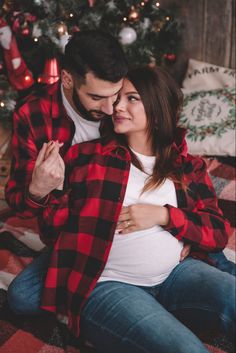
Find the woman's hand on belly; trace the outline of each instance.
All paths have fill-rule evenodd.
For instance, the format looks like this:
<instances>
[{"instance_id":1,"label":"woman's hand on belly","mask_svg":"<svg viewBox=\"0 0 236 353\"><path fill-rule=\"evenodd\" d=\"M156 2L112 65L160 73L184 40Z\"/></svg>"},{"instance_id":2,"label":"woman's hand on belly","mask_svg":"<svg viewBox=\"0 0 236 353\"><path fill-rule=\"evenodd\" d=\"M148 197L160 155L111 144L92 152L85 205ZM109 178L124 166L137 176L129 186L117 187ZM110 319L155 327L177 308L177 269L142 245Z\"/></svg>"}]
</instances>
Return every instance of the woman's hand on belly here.
<instances>
[{"instance_id":1,"label":"woman's hand on belly","mask_svg":"<svg viewBox=\"0 0 236 353\"><path fill-rule=\"evenodd\" d=\"M123 206L119 217L117 229L118 228L120 234L126 234L132 232L138 231L151 228L157 225L163 226L168 224L169 220L169 212L167 208L163 206L148 204L136 204L128 206Z\"/></svg>"}]
</instances>

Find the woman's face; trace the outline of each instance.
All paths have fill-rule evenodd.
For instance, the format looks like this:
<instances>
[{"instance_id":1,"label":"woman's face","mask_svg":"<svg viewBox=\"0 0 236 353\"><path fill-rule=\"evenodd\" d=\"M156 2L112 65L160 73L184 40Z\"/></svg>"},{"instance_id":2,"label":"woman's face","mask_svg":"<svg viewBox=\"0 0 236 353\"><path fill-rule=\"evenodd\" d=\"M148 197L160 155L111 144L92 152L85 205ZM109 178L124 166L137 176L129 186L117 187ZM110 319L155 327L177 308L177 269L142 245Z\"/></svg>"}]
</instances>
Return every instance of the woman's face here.
<instances>
[{"instance_id":1,"label":"woman's face","mask_svg":"<svg viewBox=\"0 0 236 353\"><path fill-rule=\"evenodd\" d=\"M141 100L140 96L137 91L133 85L129 80L125 79L121 90L119 95L119 99L114 108L114 112L112 118L114 126L114 131L117 133L124 134L127 136L133 136L137 135L141 136L146 137L147 133L147 119L143 104Z\"/></svg>"}]
</instances>

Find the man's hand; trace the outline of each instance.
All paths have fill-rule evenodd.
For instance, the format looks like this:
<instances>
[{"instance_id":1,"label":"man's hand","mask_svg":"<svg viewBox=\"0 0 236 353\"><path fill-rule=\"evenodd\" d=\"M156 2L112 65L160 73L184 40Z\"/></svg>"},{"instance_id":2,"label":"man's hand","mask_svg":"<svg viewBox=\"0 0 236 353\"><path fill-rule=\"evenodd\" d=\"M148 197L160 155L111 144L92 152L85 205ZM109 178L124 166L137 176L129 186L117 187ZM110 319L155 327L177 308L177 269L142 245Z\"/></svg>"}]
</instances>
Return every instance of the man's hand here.
<instances>
[{"instance_id":1,"label":"man's hand","mask_svg":"<svg viewBox=\"0 0 236 353\"><path fill-rule=\"evenodd\" d=\"M169 218L169 213L167 208L163 206L154 205L150 204L136 204L125 207L122 207L118 222L118 227L120 234L125 234L136 231L147 229L152 227L156 225L164 225L168 224Z\"/></svg>"},{"instance_id":2,"label":"man's hand","mask_svg":"<svg viewBox=\"0 0 236 353\"><path fill-rule=\"evenodd\" d=\"M63 144L56 142L52 141L48 143L49 144L44 143L42 148L39 153L35 163L31 182L29 186L29 192L33 199L39 200L43 198L49 194L52 190L57 189L62 190L64 181L65 167L64 162L59 153L59 149Z\"/></svg>"},{"instance_id":3,"label":"man's hand","mask_svg":"<svg viewBox=\"0 0 236 353\"><path fill-rule=\"evenodd\" d=\"M187 244L184 244L184 246L181 252L180 257L180 262L182 262L189 254L191 250L191 245Z\"/></svg>"}]
</instances>

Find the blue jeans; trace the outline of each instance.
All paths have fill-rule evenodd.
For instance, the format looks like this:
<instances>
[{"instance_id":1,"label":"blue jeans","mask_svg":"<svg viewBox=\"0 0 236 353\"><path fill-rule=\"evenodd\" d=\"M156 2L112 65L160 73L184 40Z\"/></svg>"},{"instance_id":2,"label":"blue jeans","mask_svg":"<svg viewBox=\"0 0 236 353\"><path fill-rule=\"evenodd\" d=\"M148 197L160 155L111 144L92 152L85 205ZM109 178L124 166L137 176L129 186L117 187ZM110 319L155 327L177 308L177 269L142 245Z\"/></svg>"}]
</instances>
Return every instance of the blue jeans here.
<instances>
[{"instance_id":1,"label":"blue jeans","mask_svg":"<svg viewBox=\"0 0 236 353\"><path fill-rule=\"evenodd\" d=\"M35 259L13 280L8 288L7 297L9 306L12 311L16 314L21 314L25 315L38 314L44 312L40 308L41 303L41 299L44 282L47 272L50 260L51 253L51 249L45 248L39 256Z\"/></svg>"},{"instance_id":2,"label":"blue jeans","mask_svg":"<svg viewBox=\"0 0 236 353\"><path fill-rule=\"evenodd\" d=\"M190 353L209 352L202 343L187 327L188 326L195 330L221 329L233 342L235 331L236 312L235 307L235 281L234 277L198 260L188 258L175 268L163 284L152 287L143 287L112 281L98 283L88 299L82 312L81 323L81 330L84 337L102 352L107 353Z\"/></svg>"},{"instance_id":3,"label":"blue jeans","mask_svg":"<svg viewBox=\"0 0 236 353\"><path fill-rule=\"evenodd\" d=\"M175 268L163 284L153 287L141 287L113 281L98 283L88 299L82 313L81 322L81 330L83 337L104 353L109 352L116 353L139 353L143 352L154 353L195 353L208 351L200 341L186 326L190 326L193 330L197 329L206 330L219 328L232 339L235 332L235 278L227 273L220 271L215 268L195 259L188 258ZM21 314L33 314L42 312L39 308L43 283L50 256L50 251L46 250L13 281L9 288L8 297L9 305L14 312Z\"/></svg>"},{"instance_id":4,"label":"blue jeans","mask_svg":"<svg viewBox=\"0 0 236 353\"><path fill-rule=\"evenodd\" d=\"M209 256L211 260L213 260L215 267L216 267L222 271L224 272L228 272L230 274L234 276L236 276L236 264L226 258L223 252L220 252L216 253L210 253Z\"/></svg>"}]
</instances>

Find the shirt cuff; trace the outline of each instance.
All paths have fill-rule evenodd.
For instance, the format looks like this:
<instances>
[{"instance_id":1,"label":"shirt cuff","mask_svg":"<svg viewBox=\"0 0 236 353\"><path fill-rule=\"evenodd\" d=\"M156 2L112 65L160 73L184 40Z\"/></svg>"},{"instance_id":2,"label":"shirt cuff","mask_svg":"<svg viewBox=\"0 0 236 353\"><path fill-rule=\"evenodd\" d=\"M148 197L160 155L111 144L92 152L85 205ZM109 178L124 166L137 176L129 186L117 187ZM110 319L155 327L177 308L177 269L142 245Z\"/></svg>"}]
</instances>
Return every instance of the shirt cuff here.
<instances>
[{"instance_id":1,"label":"shirt cuff","mask_svg":"<svg viewBox=\"0 0 236 353\"><path fill-rule=\"evenodd\" d=\"M37 208L45 207L47 204L49 199L49 195L48 195L41 199L36 201L33 197L29 192L28 190L26 193L26 202L30 207Z\"/></svg>"}]
</instances>

